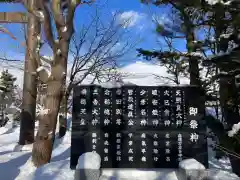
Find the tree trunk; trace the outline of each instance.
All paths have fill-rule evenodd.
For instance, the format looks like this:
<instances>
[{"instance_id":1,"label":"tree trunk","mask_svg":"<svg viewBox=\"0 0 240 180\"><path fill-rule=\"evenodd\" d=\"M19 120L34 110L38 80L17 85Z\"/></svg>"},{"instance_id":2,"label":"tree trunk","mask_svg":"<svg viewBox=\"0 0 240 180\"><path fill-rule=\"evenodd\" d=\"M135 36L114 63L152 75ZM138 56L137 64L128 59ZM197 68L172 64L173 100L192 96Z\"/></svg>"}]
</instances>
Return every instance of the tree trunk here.
<instances>
[{"instance_id":1,"label":"tree trunk","mask_svg":"<svg viewBox=\"0 0 240 180\"><path fill-rule=\"evenodd\" d=\"M59 119L59 138L61 138L66 134L67 126L66 128L67 120L68 106L67 101L68 103L66 93L66 79L64 79L64 91L63 96L60 107L61 107L60 111L62 116L60 121L60 117Z\"/></svg>"},{"instance_id":2,"label":"tree trunk","mask_svg":"<svg viewBox=\"0 0 240 180\"><path fill-rule=\"evenodd\" d=\"M37 91L36 84L37 80L36 76L37 62L35 58L34 57L34 53L36 53L36 48L38 44L37 36L36 35L40 34L40 23L37 18L30 14L29 17L27 32L28 36L27 41L27 45L25 59L24 80L23 88L22 109L21 115L20 130L19 144L21 145L30 144L34 142L34 137L35 119L36 101ZM29 6L34 7L36 2L34 1L36 0L28 0Z\"/></svg>"},{"instance_id":3,"label":"tree trunk","mask_svg":"<svg viewBox=\"0 0 240 180\"><path fill-rule=\"evenodd\" d=\"M229 157L231 164L232 168L232 172L239 176L240 178L240 167L239 169L240 165L240 159L236 157L234 157L230 155ZM237 152L236 153L240 154L240 150Z\"/></svg>"},{"instance_id":4,"label":"tree trunk","mask_svg":"<svg viewBox=\"0 0 240 180\"><path fill-rule=\"evenodd\" d=\"M189 65L190 81L190 85L196 85L201 86L200 78L199 73L199 68L198 64L199 66L198 58L193 56L192 55L189 59ZM189 27L187 32L188 32L186 36L187 36L187 47L188 53L191 53L196 51L196 47L195 49L193 41L195 40L194 35L193 29Z\"/></svg>"},{"instance_id":5,"label":"tree trunk","mask_svg":"<svg viewBox=\"0 0 240 180\"><path fill-rule=\"evenodd\" d=\"M57 121L58 114L60 106L61 101L63 96L63 91L65 84L64 84L66 76L67 68L67 62L69 43L61 39L59 44L61 52L61 56L54 52L54 60L56 64L52 65L51 75L47 84L47 92L46 103L44 109L48 110L44 116L43 114L40 118L39 128L33 148L32 155L32 159L35 166L38 167L49 162L50 162L53 146L55 138L55 133Z\"/></svg>"},{"instance_id":6,"label":"tree trunk","mask_svg":"<svg viewBox=\"0 0 240 180\"><path fill-rule=\"evenodd\" d=\"M231 127L235 124L239 122L240 115L239 117L238 107L237 109L234 104L235 104L234 100L236 99L237 93L235 85L233 79L221 78L220 79L220 102L222 109L222 115L224 118L225 122L227 122L228 126ZM239 168L240 164L240 159L229 155L230 163L231 161L232 170L233 172L239 176L240 176L240 172ZM232 143L228 146L229 150L231 148L235 153L240 154L240 146L239 142L229 141L231 140L225 140L218 136L220 141L223 143ZM233 140L233 138L229 138L232 140Z\"/></svg>"}]
</instances>

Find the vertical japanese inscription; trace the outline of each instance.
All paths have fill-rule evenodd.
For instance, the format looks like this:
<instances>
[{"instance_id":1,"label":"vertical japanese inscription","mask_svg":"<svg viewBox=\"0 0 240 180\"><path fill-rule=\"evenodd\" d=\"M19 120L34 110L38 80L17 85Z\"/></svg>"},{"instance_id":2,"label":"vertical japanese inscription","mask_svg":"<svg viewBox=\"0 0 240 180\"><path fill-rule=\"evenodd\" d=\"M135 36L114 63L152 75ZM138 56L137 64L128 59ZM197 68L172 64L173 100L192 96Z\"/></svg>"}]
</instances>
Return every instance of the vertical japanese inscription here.
<instances>
[{"instance_id":1,"label":"vertical japanese inscription","mask_svg":"<svg viewBox=\"0 0 240 180\"><path fill-rule=\"evenodd\" d=\"M148 91L144 88L139 87L138 89L139 95L138 93L140 103L139 110L140 126L141 127L145 127L147 126L149 122L148 121L148 97L149 99L148 95Z\"/></svg>"},{"instance_id":2,"label":"vertical japanese inscription","mask_svg":"<svg viewBox=\"0 0 240 180\"><path fill-rule=\"evenodd\" d=\"M109 145L110 147L109 138L109 133L105 132L104 135L104 143L103 150L104 156L103 160L104 162L108 162L109 160Z\"/></svg>"},{"instance_id":3,"label":"vertical japanese inscription","mask_svg":"<svg viewBox=\"0 0 240 180\"><path fill-rule=\"evenodd\" d=\"M189 107L189 115L190 121L189 125L192 130L194 130L194 132L191 132L190 137L190 141L196 143L198 141L199 137L199 136L196 132L197 127L198 129L198 123L196 119L194 118L196 117L198 113L198 108L196 107L191 107L193 106Z\"/></svg>"},{"instance_id":4,"label":"vertical japanese inscription","mask_svg":"<svg viewBox=\"0 0 240 180\"><path fill-rule=\"evenodd\" d=\"M102 160L102 167L109 168L165 168L176 168L179 161L186 157L191 157L195 158L195 154L200 154L205 147L204 137L202 135L205 127L201 123L201 117L203 117L203 107L199 105L197 92L195 88L189 87L169 87L165 86L161 87L125 86L121 88L116 88L110 89L97 86L86 87L81 87L78 98L79 107L77 113L72 117L78 117L73 120L73 124L84 129L80 132L73 132L73 134L84 134L84 131L91 136L91 143L87 144L87 139L85 143L80 143L82 148L86 151L91 151L100 152ZM205 165L206 161L203 161L204 155L198 156L198 160ZM85 149L82 145L89 147ZM77 142L76 140L71 142Z\"/></svg>"},{"instance_id":5,"label":"vertical japanese inscription","mask_svg":"<svg viewBox=\"0 0 240 180\"><path fill-rule=\"evenodd\" d=\"M134 151L135 153L134 144L133 137L133 133L128 133L128 156L127 154L129 163L133 163L134 161Z\"/></svg>"},{"instance_id":6,"label":"vertical japanese inscription","mask_svg":"<svg viewBox=\"0 0 240 180\"><path fill-rule=\"evenodd\" d=\"M98 140L98 137L97 132L92 132L92 152L96 152Z\"/></svg>"},{"instance_id":7,"label":"vertical japanese inscription","mask_svg":"<svg viewBox=\"0 0 240 180\"><path fill-rule=\"evenodd\" d=\"M147 146L146 133L142 133L141 136L141 161L144 163L146 163L148 159L147 158L147 153L148 149Z\"/></svg>"},{"instance_id":8,"label":"vertical japanese inscription","mask_svg":"<svg viewBox=\"0 0 240 180\"><path fill-rule=\"evenodd\" d=\"M102 127L106 128L110 128L109 127L112 123L112 92L111 90L106 88L107 89L102 89L103 91L103 102L104 104L102 105L102 109L101 113L102 111L103 122Z\"/></svg>"},{"instance_id":9,"label":"vertical japanese inscription","mask_svg":"<svg viewBox=\"0 0 240 180\"><path fill-rule=\"evenodd\" d=\"M164 127L167 128L171 127L172 123L172 117L171 104L172 106L171 99L172 101L171 96L172 98L171 89L169 88L167 88L163 90L163 94L162 98L163 104L163 113Z\"/></svg>"},{"instance_id":10,"label":"vertical japanese inscription","mask_svg":"<svg viewBox=\"0 0 240 180\"><path fill-rule=\"evenodd\" d=\"M120 88L116 89L115 90L115 103L114 101L115 109L115 127L118 128L122 127L123 123L122 121L123 109L122 94L122 89Z\"/></svg>"},{"instance_id":11,"label":"vertical japanese inscription","mask_svg":"<svg viewBox=\"0 0 240 180\"><path fill-rule=\"evenodd\" d=\"M178 145L177 147L178 149L178 160L179 162L182 161L182 155L183 157L182 152L182 134L180 133L179 132L177 141Z\"/></svg>"},{"instance_id":12,"label":"vertical japanese inscription","mask_svg":"<svg viewBox=\"0 0 240 180\"><path fill-rule=\"evenodd\" d=\"M135 119L136 115L136 94L135 89L134 87L130 87L128 88L124 88L125 99L125 108L124 108L126 111L126 120L125 120L127 124L127 127L130 128L134 128L134 126L136 123Z\"/></svg>"},{"instance_id":13,"label":"vertical japanese inscription","mask_svg":"<svg viewBox=\"0 0 240 180\"><path fill-rule=\"evenodd\" d=\"M165 137L165 158L166 156L165 160L167 163L171 162L171 154L170 156L171 152L170 146L171 148L170 134L169 132L166 132Z\"/></svg>"},{"instance_id":14,"label":"vertical japanese inscription","mask_svg":"<svg viewBox=\"0 0 240 180\"><path fill-rule=\"evenodd\" d=\"M95 127L100 125L100 97L99 99L100 95L100 89L97 87L93 87L92 92L92 97L91 95L92 103L91 101L92 105L92 116L91 123L92 127Z\"/></svg>"},{"instance_id":15,"label":"vertical japanese inscription","mask_svg":"<svg viewBox=\"0 0 240 180\"><path fill-rule=\"evenodd\" d=\"M151 115L150 113L151 121L151 125L155 128L159 127L160 123L161 115L160 101L160 90L158 88L155 88L151 89L151 98L149 99L149 103L151 103L150 107L152 107L151 110Z\"/></svg>"},{"instance_id":16,"label":"vertical japanese inscription","mask_svg":"<svg viewBox=\"0 0 240 180\"><path fill-rule=\"evenodd\" d=\"M120 132L117 132L116 135L116 161L119 162L122 160L122 150L121 152L122 146L122 136Z\"/></svg>"},{"instance_id":17,"label":"vertical japanese inscription","mask_svg":"<svg viewBox=\"0 0 240 180\"><path fill-rule=\"evenodd\" d=\"M174 101L175 107L175 123L177 128L182 127L184 120L183 105L184 101L182 99L183 92L182 91L180 88L176 88L175 93L175 103Z\"/></svg>"},{"instance_id":18,"label":"vertical japanese inscription","mask_svg":"<svg viewBox=\"0 0 240 180\"><path fill-rule=\"evenodd\" d=\"M156 165L158 163L160 159L159 158L159 145L160 147L159 142L159 135L156 133L154 133L153 138L153 153L152 151L153 155L153 159Z\"/></svg>"},{"instance_id":19,"label":"vertical japanese inscription","mask_svg":"<svg viewBox=\"0 0 240 180\"><path fill-rule=\"evenodd\" d=\"M80 120L80 126L85 127L88 125L87 118L87 95L90 91L90 89L88 88L84 88L80 90L80 109L77 116Z\"/></svg>"}]
</instances>

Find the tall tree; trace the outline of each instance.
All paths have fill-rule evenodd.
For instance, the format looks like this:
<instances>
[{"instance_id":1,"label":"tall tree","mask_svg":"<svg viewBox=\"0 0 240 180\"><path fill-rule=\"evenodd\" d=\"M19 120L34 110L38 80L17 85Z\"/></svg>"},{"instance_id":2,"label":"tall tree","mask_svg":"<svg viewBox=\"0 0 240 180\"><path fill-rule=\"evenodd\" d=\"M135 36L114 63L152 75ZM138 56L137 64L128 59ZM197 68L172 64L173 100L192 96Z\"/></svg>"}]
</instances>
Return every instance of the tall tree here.
<instances>
[{"instance_id":1,"label":"tall tree","mask_svg":"<svg viewBox=\"0 0 240 180\"><path fill-rule=\"evenodd\" d=\"M30 144L34 142L35 117L36 104L37 90L36 88L37 84L36 85L37 79L37 74L35 73L37 68L37 61L36 57L37 57L39 52L38 50L40 43L41 24L38 18L32 14L29 14L27 26L26 46L25 55L25 61L24 74L23 89L22 104L21 108L22 110L21 114L20 131L19 144L21 145ZM30 8L35 8L37 4L37 0L29 0L24 4Z\"/></svg>"},{"instance_id":2,"label":"tall tree","mask_svg":"<svg viewBox=\"0 0 240 180\"><path fill-rule=\"evenodd\" d=\"M161 24L157 22L157 29L156 29L158 33L166 37L180 38L184 38L186 41L187 56L183 55L187 59L189 64L190 84L193 85L197 85L201 86L201 83L199 71L200 71L199 66L199 61L200 57L198 53L198 47L193 43L196 39L195 33L195 29L197 25L198 19L201 15L200 2L196 1L189 1L183 0L185 1L166 0L162 1L163 0L141 0L141 2L146 3L151 3L157 6L166 5L167 5L175 10L175 14L178 20L177 24L170 24L170 26L166 24Z\"/></svg>"},{"instance_id":3,"label":"tall tree","mask_svg":"<svg viewBox=\"0 0 240 180\"><path fill-rule=\"evenodd\" d=\"M239 17L239 2L235 1L226 4L222 2L215 3L210 6L208 4L208 10L212 12L208 22L214 27L215 38L214 47L215 52L212 53L216 55L204 62L212 66L216 66L219 70L216 75L211 79L219 79L219 86L220 102L222 111L222 115L226 124L225 126L226 128L221 131L215 131L219 138L221 147L220 146L220 150L224 148L233 152L239 155L240 151L239 131L235 130L234 136L229 130L235 127L235 124L238 124L240 116L239 113L239 88L236 81L240 73L239 68L240 42L239 34L240 32L240 25L238 21ZM240 176L239 166L240 164L240 159L230 153L229 157L231 162L233 172ZM214 129L215 125L210 128Z\"/></svg>"},{"instance_id":4,"label":"tall tree","mask_svg":"<svg viewBox=\"0 0 240 180\"><path fill-rule=\"evenodd\" d=\"M188 61L186 60L187 54L185 53L181 53L174 45L175 38L170 34L173 34L167 31L162 29L157 20L154 21L157 23L157 30L156 28L157 34L163 39L163 43L161 40L160 43L160 50L152 51L140 49L136 49L139 53L138 57L139 56L143 56L148 60L154 60L156 59L159 65L165 67L167 70L168 75L167 77L163 76L155 75L156 77L161 79L165 79L175 84L180 84L180 77L188 77L187 68L188 70ZM176 17L174 10L172 8L172 12L167 14L170 22L171 20L171 23L176 25L179 21Z\"/></svg>"},{"instance_id":5,"label":"tall tree","mask_svg":"<svg viewBox=\"0 0 240 180\"><path fill-rule=\"evenodd\" d=\"M212 65L208 67L208 72L213 76L206 82L201 81L201 85L205 88L210 85L211 87L215 81L219 80L220 89L219 90L222 112L225 122L224 124L217 119L209 116L206 118L208 127L216 134L219 139L220 143L216 145L218 149L225 152L229 155L233 170L234 173L240 175L239 168L240 162L239 158L240 151L239 132L233 128L239 123L239 88L237 88L235 82L239 74L239 52L240 39L239 33L240 29L239 22L239 1L229 1L225 2L221 1L199 1L179 1L167 0L165 1L154 1L156 5L167 3L179 11L182 16L183 27L191 33L185 35L187 42L187 48L190 55L197 49L204 52L210 51L216 57L211 57L205 53L207 60L203 62ZM208 31L205 39L201 42L197 41L191 37L193 37L193 30L197 28L201 28L202 31ZM164 35L172 36L173 34L172 28L168 31L164 28L160 28L160 30ZM191 64L196 67L196 58L190 58L189 66ZM192 74L193 79L197 81L196 74ZM158 52L159 58L162 58L161 54ZM189 14L188 18L185 14ZM230 134L234 131L234 135ZM235 130L229 131L232 128ZM190 72L190 76L191 78L191 70Z\"/></svg>"},{"instance_id":6,"label":"tall tree","mask_svg":"<svg viewBox=\"0 0 240 180\"><path fill-rule=\"evenodd\" d=\"M38 17L40 21L43 25L45 35L49 45L53 52L53 60L51 61L41 58L36 53L36 57L38 64L37 74L38 74L43 82L47 84L47 96L44 109L41 114L39 123L39 127L37 135L33 146L32 157L33 163L38 167L49 162L51 158L52 149L55 136L56 123L61 101L64 94L66 74L67 74L67 64L70 40L74 31L73 21L74 17L75 10L79 4L88 4L93 3L93 1L85 2L87 1L74 0L70 1L50 0L37 1L37 6L33 7L29 7L26 3L25 6L29 12ZM50 66L50 70L49 72L45 70L42 61L47 62ZM56 28L56 32L52 25L53 23Z\"/></svg>"}]
</instances>

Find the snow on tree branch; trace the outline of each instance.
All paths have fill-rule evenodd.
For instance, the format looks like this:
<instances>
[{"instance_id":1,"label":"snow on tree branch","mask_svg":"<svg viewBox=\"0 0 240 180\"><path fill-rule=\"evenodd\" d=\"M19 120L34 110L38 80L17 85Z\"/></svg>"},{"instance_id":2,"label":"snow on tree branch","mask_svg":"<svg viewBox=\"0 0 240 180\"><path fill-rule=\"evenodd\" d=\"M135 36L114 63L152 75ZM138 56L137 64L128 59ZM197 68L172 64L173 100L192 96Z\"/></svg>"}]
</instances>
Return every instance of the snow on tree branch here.
<instances>
[{"instance_id":1,"label":"snow on tree branch","mask_svg":"<svg viewBox=\"0 0 240 180\"><path fill-rule=\"evenodd\" d=\"M45 62L51 65L53 63L53 59L46 56L41 56L40 59Z\"/></svg>"},{"instance_id":2,"label":"snow on tree branch","mask_svg":"<svg viewBox=\"0 0 240 180\"><path fill-rule=\"evenodd\" d=\"M231 0L224 2L226 1L220 0L206 0L206 2L210 5L216 5L218 3L225 5L229 5L234 1L236 0Z\"/></svg>"},{"instance_id":3,"label":"snow on tree branch","mask_svg":"<svg viewBox=\"0 0 240 180\"><path fill-rule=\"evenodd\" d=\"M40 116L44 116L49 114L50 113L50 109L40 109L39 114Z\"/></svg>"},{"instance_id":4,"label":"snow on tree branch","mask_svg":"<svg viewBox=\"0 0 240 180\"><path fill-rule=\"evenodd\" d=\"M40 81L44 83L48 83L46 82L48 81L50 76L51 76L51 72L48 68L44 66L39 66L41 67L38 67L36 71L37 71Z\"/></svg>"},{"instance_id":5,"label":"snow on tree branch","mask_svg":"<svg viewBox=\"0 0 240 180\"><path fill-rule=\"evenodd\" d=\"M228 136L231 137L232 137L238 133L240 129L240 122L238 123L233 125L232 130L228 131Z\"/></svg>"}]
</instances>

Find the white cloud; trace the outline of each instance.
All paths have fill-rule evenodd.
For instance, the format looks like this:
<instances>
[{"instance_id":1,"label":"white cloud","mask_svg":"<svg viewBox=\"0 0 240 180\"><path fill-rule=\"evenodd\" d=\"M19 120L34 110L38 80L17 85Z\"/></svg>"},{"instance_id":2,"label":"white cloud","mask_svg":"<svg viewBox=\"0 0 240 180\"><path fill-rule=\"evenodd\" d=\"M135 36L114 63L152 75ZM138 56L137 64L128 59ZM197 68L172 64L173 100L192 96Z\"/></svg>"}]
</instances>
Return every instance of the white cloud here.
<instances>
[{"instance_id":1,"label":"white cloud","mask_svg":"<svg viewBox=\"0 0 240 180\"><path fill-rule=\"evenodd\" d=\"M119 24L122 24L125 28L129 27L127 28L133 27L139 24L141 20L143 20L144 17L145 19L145 14L134 11L127 11L125 12L124 12L119 15L117 20Z\"/></svg>"}]
</instances>

